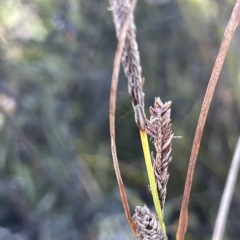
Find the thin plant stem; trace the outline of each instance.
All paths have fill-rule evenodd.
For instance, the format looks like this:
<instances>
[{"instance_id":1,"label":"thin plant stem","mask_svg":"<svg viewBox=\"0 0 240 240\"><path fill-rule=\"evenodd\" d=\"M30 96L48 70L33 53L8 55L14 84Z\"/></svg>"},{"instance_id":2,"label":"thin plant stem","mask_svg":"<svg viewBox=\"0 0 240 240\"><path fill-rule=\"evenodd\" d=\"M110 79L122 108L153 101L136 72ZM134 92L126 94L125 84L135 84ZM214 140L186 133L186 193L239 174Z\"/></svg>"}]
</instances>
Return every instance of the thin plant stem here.
<instances>
[{"instance_id":1,"label":"thin plant stem","mask_svg":"<svg viewBox=\"0 0 240 240\"><path fill-rule=\"evenodd\" d=\"M127 220L133 231L136 236L138 236L137 229L135 224L131 216L127 197L126 193L122 179L118 161L116 149L115 128L115 118L116 100L116 96L120 66L122 53L124 46L128 27L129 19L129 18L131 14L134 10L137 2L137 0L133 0L130 7L129 12L124 22L121 33L119 37L118 43L115 55L113 69L111 84L110 97L109 116L110 128L111 146L114 168L118 184L121 198L124 210Z\"/></svg>"},{"instance_id":2,"label":"thin plant stem","mask_svg":"<svg viewBox=\"0 0 240 240\"><path fill-rule=\"evenodd\" d=\"M233 158L230 169L228 175L227 181L224 190L219 208L218 213L215 224L212 240L221 240L223 239L226 223L227 218L229 211L232 198L235 186L238 173L240 165L240 136L238 140L238 141Z\"/></svg>"},{"instance_id":3,"label":"thin plant stem","mask_svg":"<svg viewBox=\"0 0 240 240\"><path fill-rule=\"evenodd\" d=\"M140 135L143 149L144 155L147 171L148 176L153 199L154 204L157 214L161 228L164 234L166 234L166 229L161 208L161 206L157 190L157 187L155 179L154 172L152 165L149 147L147 135L145 129L144 131L140 129Z\"/></svg>"},{"instance_id":4,"label":"thin plant stem","mask_svg":"<svg viewBox=\"0 0 240 240\"><path fill-rule=\"evenodd\" d=\"M240 20L240 1L238 0L235 5L228 23L227 27L225 31L218 55L216 59L205 95L202 106L197 126L194 138L193 143L187 174L183 196L180 214L178 227L176 237L177 240L183 240L187 229L188 223L188 206L193 177L197 157L199 149L204 127L209 109L210 105L213 95L225 57L227 53L231 40L238 25Z\"/></svg>"}]
</instances>

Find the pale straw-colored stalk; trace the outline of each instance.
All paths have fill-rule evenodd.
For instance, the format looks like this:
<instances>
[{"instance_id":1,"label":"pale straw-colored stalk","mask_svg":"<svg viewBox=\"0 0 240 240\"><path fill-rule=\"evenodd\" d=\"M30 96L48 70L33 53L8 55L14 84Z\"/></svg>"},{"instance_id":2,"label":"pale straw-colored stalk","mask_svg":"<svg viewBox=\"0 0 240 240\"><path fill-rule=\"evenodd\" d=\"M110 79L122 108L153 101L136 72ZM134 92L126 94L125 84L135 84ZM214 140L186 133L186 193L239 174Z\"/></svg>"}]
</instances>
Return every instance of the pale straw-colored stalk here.
<instances>
[{"instance_id":1,"label":"pale straw-colored stalk","mask_svg":"<svg viewBox=\"0 0 240 240\"><path fill-rule=\"evenodd\" d=\"M240 165L240 139L239 137L237 144L233 158L230 169L228 175L226 184L224 190L219 208L218 213L215 224L212 240L222 240L224 236L224 234L227 218L229 211L232 198L237 178Z\"/></svg>"}]
</instances>

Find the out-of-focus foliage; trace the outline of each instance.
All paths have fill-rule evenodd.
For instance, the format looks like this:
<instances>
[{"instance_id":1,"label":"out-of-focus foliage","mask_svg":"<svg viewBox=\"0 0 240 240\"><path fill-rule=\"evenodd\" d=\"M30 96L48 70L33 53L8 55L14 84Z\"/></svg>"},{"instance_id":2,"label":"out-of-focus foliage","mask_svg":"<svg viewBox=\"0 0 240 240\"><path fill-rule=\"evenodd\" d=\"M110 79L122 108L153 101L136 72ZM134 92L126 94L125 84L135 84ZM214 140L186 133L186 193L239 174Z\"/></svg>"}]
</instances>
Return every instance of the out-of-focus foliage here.
<instances>
[{"instance_id":1,"label":"out-of-focus foliage","mask_svg":"<svg viewBox=\"0 0 240 240\"><path fill-rule=\"evenodd\" d=\"M56 239L60 240L79 239L133 239L133 235L125 220L114 175L110 151L108 119L109 92L113 58L117 42L111 14L108 10L108 1L56 0L24 0L0 0L0 106L6 111L0 115L0 234L6 234L10 239L39 240ZM196 0L145 0L138 3L135 15L137 33L143 73L146 79L144 87L146 106L152 105L155 96L160 96L163 101L172 100L172 112L173 132L182 139L174 139L173 150L173 160L169 167L170 175L165 211L165 218L169 239L174 239L188 161L193 137L201 104L222 36L235 1L211 0L204 1ZM191 197L189 229L186 239L210 239L221 195L234 149L240 130L240 87L240 35L238 30L235 36L220 78L207 121L199 156ZM117 145L122 173L128 192L131 208L144 202L152 206L144 165L138 130L135 125L125 77L121 73L119 86L116 117ZM239 226L240 212L239 201L240 195L238 182L233 200L226 230L226 239L235 239L240 235Z\"/></svg>"}]
</instances>

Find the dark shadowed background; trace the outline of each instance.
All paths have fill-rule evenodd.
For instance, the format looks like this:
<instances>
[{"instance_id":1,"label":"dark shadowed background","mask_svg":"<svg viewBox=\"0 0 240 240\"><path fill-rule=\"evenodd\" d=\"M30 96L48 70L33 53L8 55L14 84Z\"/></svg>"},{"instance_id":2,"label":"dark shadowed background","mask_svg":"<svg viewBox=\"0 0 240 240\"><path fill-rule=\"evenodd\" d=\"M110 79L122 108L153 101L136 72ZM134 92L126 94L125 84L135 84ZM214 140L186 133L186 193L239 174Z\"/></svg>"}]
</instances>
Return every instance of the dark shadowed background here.
<instances>
[{"instance_id":1,"label":"dark shadowed background","mask_svg":"<svg viewBox=\"0 0 240 240\"><path fill-rule=\"evenodd\" d=\"M107 9L109 5L107 0L102 1L86 0L0 0L0 105L2 109L0 116L0 239L9 240L76 240L80 239L119 240L134 240L133 235L126 221L120 199L111 158L108 115L110 82L114 55L117 42L111 13ZM146 79L144 87L146 111L152 105L155 96L160 96L163 101L172 100L172 121L174 134L183 138L173 139L173 160L169 167L170 175L165 210L165 218L169 239L174 239L177 226L182 194L192 142L203 98L220 43L234 4L235 0L139 0L135 13L135 18L143 75ZM240 130L240 29L238 29L231 45L210 110L197 163L190 203L189 224L186 240L210 239L229 167ZM148 188L148 184L138 130L134 122L134 115L127 91L127 81L121 70L119 85L116 116L116 132L118 156L132 212L136 205L147 204L152 209L153 205ZM238 179L227 223L225 240L240 239L240 183Z\"/></svg>"}]
</instances>

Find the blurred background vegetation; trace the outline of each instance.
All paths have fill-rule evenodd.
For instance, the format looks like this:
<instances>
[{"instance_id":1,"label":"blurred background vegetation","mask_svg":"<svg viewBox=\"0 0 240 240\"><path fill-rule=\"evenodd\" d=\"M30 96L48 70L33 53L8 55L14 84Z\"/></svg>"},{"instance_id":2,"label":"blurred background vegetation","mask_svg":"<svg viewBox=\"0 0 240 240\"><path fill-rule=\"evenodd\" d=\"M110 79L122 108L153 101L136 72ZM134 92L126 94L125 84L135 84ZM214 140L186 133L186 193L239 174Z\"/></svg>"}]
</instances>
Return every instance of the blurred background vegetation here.
<instances>
[{"instance_id":1,"label":"blurred background vegetation","mask_svg":"<svg viewBox=\"0 0 240 240\"><path fill-rule=\"evenodd\" d=\"M45 240L57 239L62 240L89 239L110 240L135 239L126 221L120 200L111 158L108 116L110 82L114 55L117 42L111 14L108 10L108 1L80 0L0 0L0 104L1 108L0 125L0 239ZM165 211L165 218L169 239L174 239L190 152L201 104L222 37L234 4L235 0L140 0L135 11L135 18L143 75L146 80L144 87L146 109L153 104L154 96L160 96L163 101L172 100L172 120L174 135L183 137L173 141L173 160L169 167L170 175ZM230 48L210 110L197 163L190 203L190 220L186 240L194 239L198 240L210 239L227 174L240 130L240 30L238 29ZM123 177L132 211L136 205L152 205L140 142L138 130L134 122L134 115L127 91L126 77L121 72L118 93L116 118L117 148ZM240 183L238 179L226 228L226 239L240 239Z\"/></svg>"}]
</instances>

